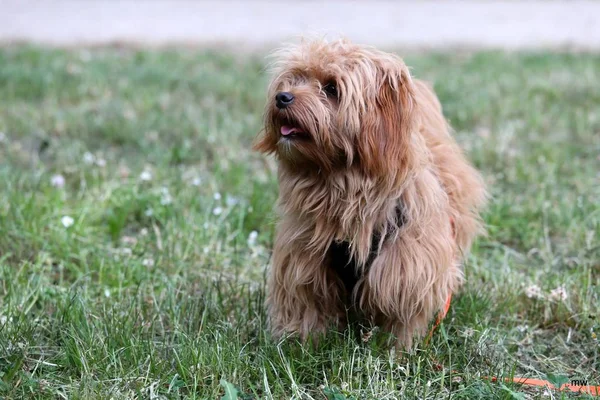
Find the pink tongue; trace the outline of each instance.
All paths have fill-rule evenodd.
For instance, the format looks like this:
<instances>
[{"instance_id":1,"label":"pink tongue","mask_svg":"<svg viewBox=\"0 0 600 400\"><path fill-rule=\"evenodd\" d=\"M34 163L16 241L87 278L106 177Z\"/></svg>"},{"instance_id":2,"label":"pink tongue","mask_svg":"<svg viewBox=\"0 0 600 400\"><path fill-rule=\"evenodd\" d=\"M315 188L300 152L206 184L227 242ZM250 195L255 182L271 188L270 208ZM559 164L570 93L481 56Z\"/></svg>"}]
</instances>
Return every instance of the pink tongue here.
<instances>
[{"instance_id":1,"label":"pink tongue","mask_svg":"<svg viewBox=\"0 0 600 400\"><path fill-rule=\"evenodd\" d=\"M282 126L280 131L283 136L286 136L297 132L298 131L296 128L284 125L285 126Z\"/></svg>"}]
</instances>

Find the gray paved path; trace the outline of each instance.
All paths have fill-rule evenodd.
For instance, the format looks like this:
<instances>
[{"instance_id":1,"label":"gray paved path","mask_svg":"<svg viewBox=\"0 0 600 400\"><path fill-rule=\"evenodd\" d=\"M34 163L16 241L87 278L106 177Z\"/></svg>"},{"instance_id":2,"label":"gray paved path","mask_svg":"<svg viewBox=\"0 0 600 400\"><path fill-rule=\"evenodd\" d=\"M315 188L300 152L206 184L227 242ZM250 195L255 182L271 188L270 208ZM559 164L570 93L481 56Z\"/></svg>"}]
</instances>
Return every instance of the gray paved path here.
<instances>
[{"instance_id":1,"label":"gray paved path","mask_svg":"<svg viewBox=\"0 0 600 400\"><path fill-rule=\"evenodd\" d=\"M225 43L237 45L241 48L268 46L308 33L344 35L356 41L375 45L432 48L456 47L499 48L571 47L600 50L600 1L428 1L414 2L392 1L271 1L251 0L241 1L122 0L0 0L0 43L21 40L54 45L92 45L116 42L144 45L193 44L209 45Z\"/></svg>"}]
</instances>

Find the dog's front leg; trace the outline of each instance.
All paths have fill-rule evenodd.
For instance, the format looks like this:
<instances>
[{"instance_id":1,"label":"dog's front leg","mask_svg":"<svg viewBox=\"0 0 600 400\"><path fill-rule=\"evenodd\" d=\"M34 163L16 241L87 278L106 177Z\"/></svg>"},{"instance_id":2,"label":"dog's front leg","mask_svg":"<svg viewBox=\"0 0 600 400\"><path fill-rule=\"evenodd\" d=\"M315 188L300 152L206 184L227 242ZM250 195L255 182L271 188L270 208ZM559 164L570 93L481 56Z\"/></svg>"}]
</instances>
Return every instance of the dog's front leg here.
<instances>
[{"instance_id":1,"label":"dog's front leg","mask_svg":"<svg viewBox=\"0 0 600 400\"><path fill-rule=\"evenodd\" d=\"M397 337L400 347L411 348L414 336L420 337L426 333L430 322L443 307L449 295L458 288L462 276L458 260L447 196L438 182L431 173L425 171L403 195L402 200L405 222L398 232L386 242L372 264L364 281L364 290L360 306L376 317L377 323Z\"/></svg>"},{"instance_id":2,"label":"dog's front leg","mask_svg":"<svg viewBox=\"0 0 600 400\"><path fill-rule=\"evenodd\" d=\"M286 333L299 334L304 341L310 335L325 333L329 325L338 325L343 315L340 299L339 286L324 264L325 250L320 250L318 245L310 245L311 229L302 229L303 225L288 219L280 223L274 246L272 264L267 286L267 305L271 330L276 337Z\"/></svg>"}]
</instances>

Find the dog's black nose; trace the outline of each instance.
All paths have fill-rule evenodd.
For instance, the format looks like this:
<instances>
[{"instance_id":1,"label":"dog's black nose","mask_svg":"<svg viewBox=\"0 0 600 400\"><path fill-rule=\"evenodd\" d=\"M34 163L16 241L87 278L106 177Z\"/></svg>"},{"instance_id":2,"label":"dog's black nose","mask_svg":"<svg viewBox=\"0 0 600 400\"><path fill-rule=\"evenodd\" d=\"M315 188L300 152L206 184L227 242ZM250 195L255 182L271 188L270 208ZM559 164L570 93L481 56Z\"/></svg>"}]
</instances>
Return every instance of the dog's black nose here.
<instances>
[{"instance_id":1,"label":"dog's black nose","mask_svg":"<svg viewBox=\"0 0 600 400\"><path fill-rule=\"evenodd\" d=\"M292 104L294 100L294 96L292 93L288 92L278 92L276 96L276 104L277 108L282 109L286 108L287 107Z\"/></svg>"}]
</instances>

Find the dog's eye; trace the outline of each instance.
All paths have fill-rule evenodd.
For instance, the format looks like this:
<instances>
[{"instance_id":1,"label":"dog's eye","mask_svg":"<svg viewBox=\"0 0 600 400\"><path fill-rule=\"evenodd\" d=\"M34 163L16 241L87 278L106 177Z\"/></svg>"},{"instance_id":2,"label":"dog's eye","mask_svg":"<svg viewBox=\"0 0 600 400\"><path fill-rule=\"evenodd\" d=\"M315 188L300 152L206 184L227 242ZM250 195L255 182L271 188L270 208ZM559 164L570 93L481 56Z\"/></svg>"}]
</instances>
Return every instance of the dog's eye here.
<instances>
[{"instance_id":1,"label":"dog's eye","mask_svg":"<svg viewBox=\"0 0 600 400\"><path fill-rule=\"evenodd\" d=\"M337 88L335 84L336 83L330 82L323 86L323 89L329 96L336 97L338 96Z\"/></svg>"}]
</instances>

